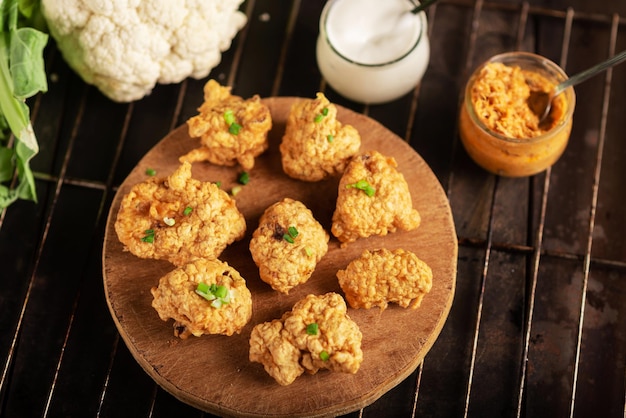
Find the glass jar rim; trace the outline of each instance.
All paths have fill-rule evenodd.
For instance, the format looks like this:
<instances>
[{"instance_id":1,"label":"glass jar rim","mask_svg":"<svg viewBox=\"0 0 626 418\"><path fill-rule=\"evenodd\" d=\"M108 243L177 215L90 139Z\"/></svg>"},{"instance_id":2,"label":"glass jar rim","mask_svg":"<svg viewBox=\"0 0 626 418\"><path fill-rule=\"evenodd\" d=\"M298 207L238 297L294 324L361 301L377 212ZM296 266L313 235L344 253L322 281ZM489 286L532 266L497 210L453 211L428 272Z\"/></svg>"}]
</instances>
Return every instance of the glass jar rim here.
<instances>
[{"instance_id":1,"label":"glass jar rim","mask_svg":"<svg viewBox=\"0 0 626 418\"><path fill-rule=\"evenodd\" d=\"M379 63L370 64L357 61L347 57L335 48L328 35L328 31L326 29L328 17L331 7L340 0L328 0L322 11L319 26L320 33L326 43L337 56L347 62L358 66L370 68L384 67L393 64L402 60L412 53L418 46L425 35L427 27L427 19L424 11L419 13L420 23L419 33L415 42L407 51L395 59Z\"/></svg>"},{"instance_id":2,"label":"glass jar rim","mask_svg":"<svg viewBox=\"0 0 626 418\"><path fill-rule=\"evenodd\" d=\"M560 94L567 95L567 108L565 113L560 119L558 123L549 130L537 136L525 138L515 138L506 136L489 128L483 122L477 115L471 99L471 89L475 79L482 69L487 65L491 63L498 62L509 64L531 63L537 65L542 66L548 71L548 75L556 79L557 83L565 80L569 77L561 67L549 59L543 56L534 53L522 51L513 51L495 55L485 61L477 67L471 75L466 85L464 92L464 104L472 121L482 130L491 136L506 142L517 143L531 143L540 142L565 128L571 120L574 112L576 99L573 87L569 87Z\"/></svg>"}]
</instances>

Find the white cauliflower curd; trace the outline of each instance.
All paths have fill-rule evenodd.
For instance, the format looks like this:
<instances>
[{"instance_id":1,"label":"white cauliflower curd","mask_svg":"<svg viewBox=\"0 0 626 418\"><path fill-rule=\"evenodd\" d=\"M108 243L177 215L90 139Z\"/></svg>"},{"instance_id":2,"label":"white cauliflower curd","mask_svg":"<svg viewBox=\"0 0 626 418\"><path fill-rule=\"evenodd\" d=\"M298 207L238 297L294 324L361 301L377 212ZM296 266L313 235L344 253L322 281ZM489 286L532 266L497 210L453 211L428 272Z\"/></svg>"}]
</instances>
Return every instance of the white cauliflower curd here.
<instances>
[{"instance_id":1,"label":"white cauliflower curd","mask_svg":"<svg viewBox=\"0 0 626 418\"><path fill-rule=\"evenodd\" d=\"M128 102L140 99L151 92L156 83L177 83L188 77L203 78L220 62L222 52L229 48L234 37L246 22L246 16L238 10L241 0L42 0L42 10L50 31L66 61L87 83L95 85L104 94L117 102Z\"/></svg>"}]
</instances>

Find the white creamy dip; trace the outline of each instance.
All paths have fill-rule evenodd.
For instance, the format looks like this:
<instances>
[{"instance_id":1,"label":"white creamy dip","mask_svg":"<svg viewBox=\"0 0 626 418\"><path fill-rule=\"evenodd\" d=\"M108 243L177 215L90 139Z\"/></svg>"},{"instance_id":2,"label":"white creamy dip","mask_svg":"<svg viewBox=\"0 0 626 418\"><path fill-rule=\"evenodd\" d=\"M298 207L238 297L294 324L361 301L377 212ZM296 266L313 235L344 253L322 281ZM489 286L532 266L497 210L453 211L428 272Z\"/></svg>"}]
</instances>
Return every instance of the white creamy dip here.
<instances>
[{"instance_id":1,"label":"white creamy dip","mask_svg":"<svg viewBox=\"0 0 626 418\"><path fill-rule=\"evenodd\" d=\"M428 64L430 51L425 13L415 15L409 12L415 6L408 0L330 0L323 10L320 21L320 35L317 42L317 55L318 65L323 76L332 87L347 98L364 103L381 103L395 99L405 94L415 87L422 77Z\"/></svg>"},{"instance_id":2,"label":"white creamy dip","mask_svg":"<svg viewBox=\"0 0 626 418\"><path fill-rule=\"evenodd\" d=\"M401 1L359 0L337 0L326 17L326 33L329 41L340 54L353 61L364 64L373 65L387 63L405 55L415 44L421 32L421 23L419 17L408 12L411 8L411 3L405 0Z\"/></svg>"}]
</instances>

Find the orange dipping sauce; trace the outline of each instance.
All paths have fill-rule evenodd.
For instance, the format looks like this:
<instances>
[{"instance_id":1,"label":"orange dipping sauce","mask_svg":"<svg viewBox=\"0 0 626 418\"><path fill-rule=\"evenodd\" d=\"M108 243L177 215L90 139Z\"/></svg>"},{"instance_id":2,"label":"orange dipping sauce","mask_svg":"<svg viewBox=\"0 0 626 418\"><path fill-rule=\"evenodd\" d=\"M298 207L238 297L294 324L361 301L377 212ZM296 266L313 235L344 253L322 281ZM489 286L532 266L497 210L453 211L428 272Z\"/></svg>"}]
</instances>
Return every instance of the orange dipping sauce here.
<instances>
[{"instance_id":1,"label":"orange dipping sauce","mask_svg":"<svg viewBox=\"0 0 626 418\"><path fill-rule=\"evenodd\" d=\"M569 140L575 103L575 95L571 87L553 100L551 112L546 120L540 124L538 116L529 108L528 101L533 91L549 91L568 76L555 64L538 55L521 52L514 52L495 56L478 68L470 78L467 84L464 101L460 111L460 137L467 152L476 163L492 173L504 176L515 177L529 176L541 172L556 162L563 152Z\"/></svg>"}]
</instances>

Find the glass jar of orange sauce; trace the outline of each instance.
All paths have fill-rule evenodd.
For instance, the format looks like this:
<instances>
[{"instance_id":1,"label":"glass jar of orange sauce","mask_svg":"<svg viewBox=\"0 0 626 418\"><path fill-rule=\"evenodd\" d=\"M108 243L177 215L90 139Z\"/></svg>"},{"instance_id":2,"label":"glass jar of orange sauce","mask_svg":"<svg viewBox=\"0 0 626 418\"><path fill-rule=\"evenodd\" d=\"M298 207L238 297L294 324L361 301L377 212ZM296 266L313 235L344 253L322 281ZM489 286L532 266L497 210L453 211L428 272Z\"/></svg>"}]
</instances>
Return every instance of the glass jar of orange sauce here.
<instances>
[{"instance_id":1,"label":"glass jar of orange sauce","mask_svg":"<svg viewBox=\"0 0 626 418\"><path fill-rule=\"evenodd\" d=\"M474 161L485 169L497 175L512 177L530 176L543 171L555 163L565 150L570 135L575 104L575 93L571 86L553 100L550 114L541 124L538 117L529 106L532 92L541 91L549 92L555 85L568 78L565 72L556 64L542 56L525 52L510 52L494 56L484 63L472 74L467 83L459 118L459 131L461 140L467 152Z\"/></svg>"}]
</instances>

